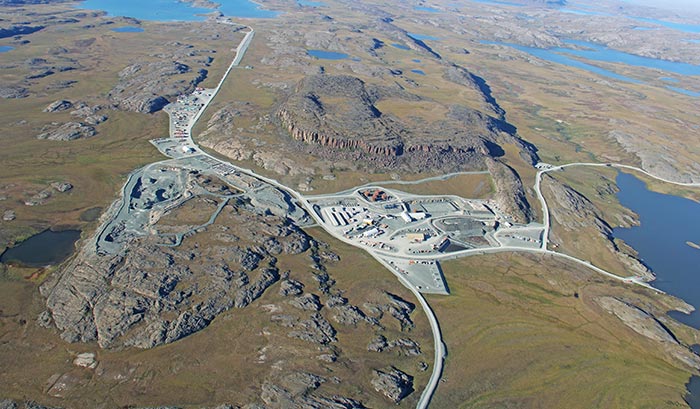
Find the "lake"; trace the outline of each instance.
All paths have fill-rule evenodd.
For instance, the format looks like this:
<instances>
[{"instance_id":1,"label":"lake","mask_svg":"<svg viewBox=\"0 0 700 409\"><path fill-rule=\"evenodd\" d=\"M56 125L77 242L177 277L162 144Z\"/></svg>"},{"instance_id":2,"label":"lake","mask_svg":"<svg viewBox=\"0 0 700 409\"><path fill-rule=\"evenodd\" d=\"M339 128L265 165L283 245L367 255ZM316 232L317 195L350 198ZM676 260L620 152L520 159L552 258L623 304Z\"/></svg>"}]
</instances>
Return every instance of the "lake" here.
<instances>
[{"instance_id":1,"label":"lake","mask_svg":"<svg viewBox=\"0 0 700 409\"><path fill-rule=\"evenodd\" d=\"M653 286L682 299L697 308L700 307L700 250L690 247L686 242L700 243L700 204L685 198L653 192L647 189L644 182L632 175L620 172L615 180L620 190L617 195L621 204L631 209L639 215L640 225L629 228L615 228L612 235L623 240L637 251L641 260L654 271L658 278L652 282ZM692 376L687 385L686 400L692 409L700 409L700 377ZM668 314L673 318L695 328L700 328L700 314L696 311L689 315L676 311L672 311ZM696 353L700 352L700 346L694 344L692 348Z\"/></svg>"},{"instance_id":2,"label":"lake","mask_svg":"<svg viewBox=\"0 0 700 409\"><path fill-rule=\"evenodd\" d=\"M496 42L486 41L481 42L485 44L505 45L527 53L544 60L588 71L598 75L627 82L636 83L640 83L640 81L630 78L599 67L588 64L570 57L566 53L571 50L567 48L557 48L545 49L520 45L516 44Z\"/></svg>"},{"instance_id":3,"label":"lake","mask_svg":"<svg viewBox=\"0 0 700 409\"><path fill-rule=\"evenodd\" d=\"M688 199L649 191L644 183L631 174L619 173L616 182L620 189L617 196L622 205L629 208L639 215L640 225L630 228L615 228L613 233L615 237L623 240L637 251L641 260L655 272L657 278L651 285L682 299L697 308L700 307L700 250L691 247L686 242L700 243L700 204ZM700 315L697 311L689 315L678 312L671 312L671 316L678 320L696 328L700 328Z\"/></svg>"},{"instance_id":4,"label":"lake","mask_svg":"<svg viewBox=\"0 0 700 409\"><path fill-rule=\"evenodd\" d=\"M415 40L425 41L426 40L437 41L441 40L438 37L427 35L416 33L407 33L407 35Z\"/></svg>"},{"instance_id":5,"label":"lake","mask_svg":"<svg viewBox=\"0 0 700 409\"><path fill-rule=\"evenodd\" d=\"M692 409L700 409L700 377L696 376L692 376L687 386L688 393L686 399L687 402Z\"/></svg>"},{"instance_id":6,"label":"lake","mask_svg":"<svg viewBox=\"0 0 700 409\"><path fill-rule=\"evenodd\" d=\"M95 10L103 10L112 16L123 16L132 17L143 20L160 21L202 21L206 18L202 14L213 13L213 9L193 7L187 3L176 0L152 0L148 1L138 0L86 0L78 4L77 8ZM221 0L218 10L229 16L247 18L273 18L278 16L279 12L263 9L258 5L248 0Z\"/></svg>"},{"instance_id":7,"label":"lake","mask_svg":"<svg viewBox=\"0 0 700 409\"><path fill-rule=\"evenodd\" d=\"M399 49L405 50L409 50L411 49L407 46L403 44L397 43L393 43L392 46Z\"/></svg>"},{"instance_id":8,"label":"lake","mask_svg":"<svg viewBox=\"0 0 700 409\"><path fill-rule=\"evenodd\" d=\"M605 69L589 64L583 61L596 61L610 63L617 63L646 68L656 69L681 75L700 76L700 66L686 63L668 61L639 56L612 49L598 44L574 40L565 40L564 43L578 48L560 47L546 49L499 42L481 41L485 44L505 45L527 53L544 60L585 70L601 76L632 83L642 83L642 81ZM665 87L669 90L691 96L697 97L696 92L679 87Z\"/></svg>"},{"instance_id":9,"label":"lake","mask_svg":"<svg viewBox=\"0 0 700 409\"><path fill-rule=\"evenodd\" d=\"M637 17L631 17L635 20L642 22L654 24L663 26L667 28L673 29L679 31L690 33L700 33L700 25L690 24L677 23L661 20L649 18Z\"/></svg>"},{"instance_id":10,"label":"lake","mask_svg":"<svg viewBox=\"0 0 700 409\"><path fill-rule=\"evenodd\" d=\"M74 244L80 237L80 230L73 230L55 231L47 230L29 238L4 252L0 257L0 262L5 263L18 263L25 266L34 267L40 267L57 264L68 258L75 250Z\"/></svg>"},{"instance_id":11,"label":"lake","mask_svg":"<svg viewBox=\"0 0 700 409\"><path fill-rule=\"evenodd\" d=\"M115 32L126 33L137 33L144 32L144 29L140 27L132 26L126 26L122 27L114 28L111 30Z\"/></svg>"},{"instance_id":12,"label":"lake","mask_svg":"<svg viewBox=\"0 0 700 409\"><path fill-rule=\"evenodd\" d=\"M300 6L313 7L322 7L326 6L326 4L322 2L317 1L303 0L297 0L297 2Z\"/></svg>"},{"instance_id":13,"label":"lake","mask_svg":"<svg viewBox=\"0 0 700 409\"><path fill-rule=\"evenodd\" d=\"M471 0L472 2L485 4L496 5L512 6L517 7L524 7L524 4L521 4L503 1L493 0Z\"/></svg>"},{"instance_id":14,"label":"lake","mask_svg":"<svg viewBox=\"0 0 700 409\"><path fill-rule=\"evenodd\" d=\"M418 11L422 11L427 12L436 13L440 12L440 10L432 7L420 6L414 6L414 10Z\"/></svg>"},{"instance_id":15,"label":"lake","mask_svg":"<svg viewBox=\"0 0 700 409\"><path fill-rule=\"evenodd\" d=\"M421 75L426 75L424 71L417 69L412 69L411 72Z\"/></svg>"},{"instance_id":16,"label":"lake","mask_svg":"<svg viewBox=\"0 0 700 409\"><path fill-rule=\"evenodd\" d=\"M350 57L344 53L328 51L320 50L307 50L308 54L316 58L326 60L338 60L347 59Z\"/></svg>"},{"instance_id":17,"label":"lake","mask_svg":"<svg viewBox=\"0 0 700 409\"><path fill-rule=\"evenodd\" d=\"M14 49L14 47L8 46L0 46L0 53L2 53L10 51Z\"/></svg>"}]
</instances>

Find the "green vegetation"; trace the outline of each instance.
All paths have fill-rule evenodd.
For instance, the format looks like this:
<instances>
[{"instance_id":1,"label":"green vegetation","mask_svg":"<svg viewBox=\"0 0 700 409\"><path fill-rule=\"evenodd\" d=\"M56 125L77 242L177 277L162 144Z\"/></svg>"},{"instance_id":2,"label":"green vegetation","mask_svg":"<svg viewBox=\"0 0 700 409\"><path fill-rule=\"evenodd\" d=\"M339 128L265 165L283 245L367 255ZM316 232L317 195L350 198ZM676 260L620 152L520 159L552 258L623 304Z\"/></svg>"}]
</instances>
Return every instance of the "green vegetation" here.
<instances>
[{"instance_id":1,"label":"green vegetation","mask_svg":"<svg viewBox=\"0 0 700 409\"><path fill-rule=\"evenodd\" d=\"M547 408L635 407L642 408L683 407L684 384L689 376L689 372L663 357L662 346L640 336L624 326L617 318L601 310L593 301L595 297L608 294L639 299L652 303L654 297L647 292L603 280L580 267L548 258L514 255L495 255L467 258L442 265L452 293L449 297L430 296L429 301L439 319L448 351L444 375L433 403L438 408L536 407Z\"/></svg>"}]
</instances>

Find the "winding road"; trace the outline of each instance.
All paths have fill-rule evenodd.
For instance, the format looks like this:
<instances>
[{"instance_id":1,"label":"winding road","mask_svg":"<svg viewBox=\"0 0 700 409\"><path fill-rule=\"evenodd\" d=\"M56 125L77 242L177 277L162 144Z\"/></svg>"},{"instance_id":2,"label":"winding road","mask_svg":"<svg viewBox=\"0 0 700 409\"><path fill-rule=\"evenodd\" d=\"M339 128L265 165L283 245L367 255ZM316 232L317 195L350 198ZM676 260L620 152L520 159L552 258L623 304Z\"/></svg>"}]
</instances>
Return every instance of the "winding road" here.
<instances>
[{"instance_id":1,"label":"winding road","mask_svg":"<svg viewBox=\"0 0 700 409\"><path fill-rule=\"evenodd\" d=\"M563 165L553 166L537 171L534 189L542 206L544 231L540 248L508 246L465 250L447 254L425 256L417 255L411 256L411 259L421 259L444 260L473 255L502 252L524 252L559 257L584 266L598 273L613 279L642 286L659 291L637 277L621 277L593 265L588 261L547 249L551 227L549 210L546 200L541 191L542 174L574 166L608 166L634 170L661 181L687 187L700 187L700 183L680 183L657 177L642 169L632 166L620 164L572 163ZM187 131L187 141L197 148L198 153L229 165L238 171L263 181L279 189L288 193L304 207L317 224L338 240L357 247L358 244L327 228L324 221L314 210L308 199L316 196L306 196L274 179L263 176L250 169L242 168L213 156L205 151L193 140L191 132L218 93L233 69L239 65L254 35L254 30L249 26L249 30L237 48L234 59L213 91L212 97L204 104L189 125ZM431 376L417 404L417 408L422 409L427 408L437 388L443 369L444 359L447 353L437 318L423 295L402 276L395 274L399 281L413 293L420 303L427 317L432 329L434 344L434 362ZM404 184L417 184L432 181L446 180L461 174L476 174L485 172L457 172L414 181L399 181L371 182L362 186L376 185L381 183ZM380 263L393 272L396 271L382 259L383 251L365 249ZM396 258L396 254L386 254Z\"/></svg>"}]
</instances>

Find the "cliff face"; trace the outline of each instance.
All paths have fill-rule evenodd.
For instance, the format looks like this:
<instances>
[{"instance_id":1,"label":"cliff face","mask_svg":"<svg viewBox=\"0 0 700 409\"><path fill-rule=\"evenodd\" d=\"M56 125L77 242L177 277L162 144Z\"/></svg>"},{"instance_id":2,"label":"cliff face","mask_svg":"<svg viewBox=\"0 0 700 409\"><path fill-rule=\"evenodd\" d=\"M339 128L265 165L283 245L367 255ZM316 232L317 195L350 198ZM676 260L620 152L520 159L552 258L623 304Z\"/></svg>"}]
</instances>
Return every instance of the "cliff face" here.
<instances>
[{"instance_id":1,"label":"cliff face","mask_svg":"<svg viewBox=\"0 0 700 409\"><path fill-rule=\"evenodd\" d=\"M422 98L403 89L370 85L355 77L347 76L313 75L302 80L277 111L277 117L292 139L318 147L321 155L327 158L347 158L348 154L354 155L356 159L367 159L375 169L409 167L414 170L427 171L484 168L484 157L501 156L502 150L498 144L504 138L515 138L508 135L508 128L502 120L461 105L445 107L446 115L427 121L411 114L399 117L381 111L376 104L385 100L418 102L428 102Z\"/></svg>"}]
</instances>

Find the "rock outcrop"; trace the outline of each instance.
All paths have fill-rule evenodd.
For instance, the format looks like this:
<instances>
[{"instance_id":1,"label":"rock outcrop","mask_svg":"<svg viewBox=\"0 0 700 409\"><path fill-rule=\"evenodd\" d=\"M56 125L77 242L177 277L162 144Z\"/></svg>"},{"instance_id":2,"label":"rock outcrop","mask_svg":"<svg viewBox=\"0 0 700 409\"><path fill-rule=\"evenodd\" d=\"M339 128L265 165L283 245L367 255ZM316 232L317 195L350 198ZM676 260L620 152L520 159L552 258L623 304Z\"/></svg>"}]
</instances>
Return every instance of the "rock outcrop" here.
<instances>
[{"instance_id":1,"label":"rock outcrop","mask_svg":"<svg viewBox=\"0 0 700 409\"><path fill-rule=\"evenodd\" d=\"M492 176L495 186L495 200L501 210L512 217L515 222L520 223L529 223L532 219L532 213L531 208L527 200L523 184L518 174L514 169L502 162L488 158L486 162L487 167Z\"/></svg>"},{"instance_id":2,"label":"rock outcrop","mask_svg":"<svg viewBox=\"0 0 700 409\"><path fill-rule=\"evenodd\" d=\"M414 171L472 169L484 169L484 158L504 154L498 143L511 141L520 146L525 146L514 134L515 128L499 118L495 118L476 110L460 105L445 107L447 114L432 120L422 120L412 116L399 117L381 111L376 104L388 99L413 102L425 100L398 87L385 87L370 85L355 77L344 75L337 76L321 74L309 76L300 82L294 91L278 109L277 116L293 140L320 147L314 152L325 158L354 158L358 163L367 162L375 170L380 169L404 167ZM494 100L489 95L485 100Z\"/></svg>"},{"instance_id":3,"label":"rock outcrop","mask_svg":"<svg viewBox=\"0 0 700 409\"><path fill-rule=\"evenodd\" d=\"M383 370L374 370L371 382L376 391L381 393L390 400L395 403L398 403L407 396L413 392L413 377L393 367Z\"/></svg>"},{"instance_id":4,"label":"rock outcrop","mask_svg":"<svg viewBox=\"0 0 700 409\"><path fill-rule=\"evenodd\" d=\"M42 139L56 141L70 141L78 139L91 137L97 134L95 127L82 122L66 122L68 123L51 125L46 127L41 134L37 135L37 139Z\"/></svg>"},{"instance_id":5,"label":"rock outcrop","mask_svg":"<svg viewBox=\"0 0 700 409\"><path fill-rule=\"evenodd\" d=\"M167 98L190 92L202 81L206 78L207 72L203 68L194 73L190 66L176 61L160 61L143 64L137 63L124 68L119 74L119 82L109 93L108 97L119 109L136 112L147 113L152 113L161 109L170 102Z\"/></svg>"},{"instance_id":6,"label":"rock outcrop","mask_svg":"<svg viewBox=\"0 0 700 409\"><path fill-rule=\"evenodd\" d=\"M46 107L43 111L44 112L50 113L64 111L72 108L74 104L70 101L66 100L57 100Z\"/></svg>"},{"instance_id":7,"label":"rock outcrop","mask_svg":"<svg viewBox=\"0 0 700 409\"><path fill-rule=\"evenodd\" d=\"M271 239L276 240L275 254L290 255L302 253L310 248L311 240L303 231L277 217L256 215L241 207L234 211L230 208L228 216L238 226L239 232L250 244L214 241L205 248L182 249L159 246L147 238L134 238L124 243L125 249L114 256L98 256L88 247L60 274L55 275L41 287L51 320L60 331L63 339L70 342L96 342L102 347L131 346L146 348L172 342L207 327L216 316L232 308L245 308L261 296L266 290L280 279L275 258L265 246ZM314 316L309 320L300 322L295 336L323 344L335 341L335 329L321 316ZM313 310L321 307L316 296L305 297L300 307Z\"/></svg>"}]
</instances>

